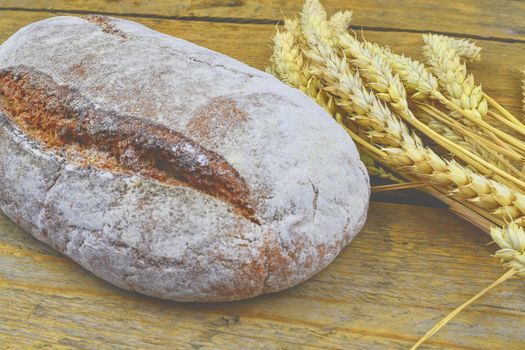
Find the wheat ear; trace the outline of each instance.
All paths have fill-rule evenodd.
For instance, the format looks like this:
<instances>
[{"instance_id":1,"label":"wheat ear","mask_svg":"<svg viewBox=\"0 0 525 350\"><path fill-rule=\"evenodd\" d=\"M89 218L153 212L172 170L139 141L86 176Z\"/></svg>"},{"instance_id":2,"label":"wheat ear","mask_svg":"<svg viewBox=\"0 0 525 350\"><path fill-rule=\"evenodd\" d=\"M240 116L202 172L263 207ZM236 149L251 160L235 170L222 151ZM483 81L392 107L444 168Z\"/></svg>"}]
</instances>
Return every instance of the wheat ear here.
<instances>
[{"instance_id":1,"label":"wheat ear","mask_svg":"<svg viewBox=\"0 0 525 350\"><path fill-rule=\"evenodd\" d=\"M472 62L479 61L481 57L480 54L481 48L477 46L469 40L452 38L441 35L426 35L423 40L434 40L434 44L442 43L442 46L447 47L455 51L457 57L467 62ZM486 100L490 106L497 110L501 114L497 114L493 112L491 116L505 125L524 135L525 125L496 101L486 94L481 92L481 98L478 93L476 97L469 96L471 108L477 98L481 104L478 108L483 118L483 111L485 108L483 100ZM447 65L454 70L448 70L449 77L453 78L457 78L465 77L465 75L458 74L458 70L452 71L459 68L457 62L447 60L451 57L447 57L441 62L443 66ZM473 82L472 75L468 75L465 80L469 82L468 84L463 83L464 87L464 92L468 92L470 88L476 88ZM465 101L463 105L458 103L460 106L465 107L469 104ZM443 52L443 56L447 56L447 53ZM464 70L464 63L463 66L461 70ZM478 88L481 91L481 87ZM457 82L461 81L458 79Z\"/></svg>"},{"instance_id":2,"label":"wheat ear","mask_svg":"<svg viewBox=\"0 0 525 350\"><path fill-rule=\"evenodd\" d=\"M306 0L300 15L300 23L302 32L305 37L307 43L310 47L316 47L323 46L328 50L334 43L334 37L332 28L327 20L327 16L326 12L318 0Z\"/></svg>"},{"instance_id":3,"label":"wheat ear","mask_svg":"<svg viewBox=\"0 0 525 350\"><path fill-rule=\"evenodd\" d=\"M454 111L468 118L462 121L468 125L476 124L480 129L495 135L524 151L524 144L480 119L487 114L489 103L499 111L504 117L492 112L491 116L500 122L525 136L525 126L494 100L482 92L481 86L474 85L474 79L471 74L467 75L465 64L461 62L461 58L468 60L476 60L480 49L468 41L455 39L439 35L424 35L425 46L424 52L428 62L439 79L441 85L453 103L444 100L438 93L434 95Z\"/></svg>"},{"instance_id":4,"label":"wheat ear","mask_svg":"<svg viewBox=\"0 0 525 350\"><path fill-rule=\"evenodd\" d=\"M329 23L331 27L334 34L338 35L346 33L348 29L352 19L352 11L339 11L341 12L337 12L330 18Z\"/></svg>"},{"instance_id":5,"label":"wheat ear","mask_svg":"<svg viewBox=\"0 0 525 350\"><path fill-rule=\"evenodd\" d=\"M481 53L481 48L474 43L469 40L465 39L458 39L450 37L441 36L442 40L446 40L449 44L456 52L461 58L468 62L475 62L481 59L480 51Z\"/></svg>"},{"instance_id":6,"label":"wheat ear","mask_svg":"<svg viewBox=\"0 0 525 350\"><path fill-rule=\"evenodd\" d=\"M458 56L467 62L476 62L481 60L481 48L469 40L465 39L458 39L444 36L440 36L441 40L447 41L451 48L453 48ZM497 115L491 115L494 117L498 117L497 119L508 127L515 129L513 126L525 127L522 123L509 112L489 96L483 93L483 97L487 100L488 104L491 105L506 118L502 118Z\"/></svg>"},{"instance_id":7,"label":"wheat ear","mask_svg":"<svg viewBox=\"0 0 525 350\"><path fill-rule=\"evenodd\" d=\"M491 235L494 241L499 245L500 249L495 253L495 257L500 259L506 266L512 269L515 269L518 276L525 277L525 232L523 228L515 222L512 222L504 228L492 228Z\"/></svg>"},{"instance_id":8,"label":"wheat ear","mask_svg":"<svg viewBox=\"0 0 525 350\"><path fill-rule=\"evenodd\" d=\"M302 52L296 42L293 34L287 31L277 31L273 38L274 44L274 49L272 57L273 69L277 76L283 81L294 87L304 90L306 89L308 82L307 70L305 70Z\"/></svg>"},{"instance_id":9,"label":"wheat ear","mask_svg":"<svg viewBox=\"0 0 525 350\"><path fill-rule=\"evenodd\" d=\"M425 57L433 72L437 77L440 84L452 101L473 116L479 118L484 117L488 111L488 104L479 85L475 85L473 76L467 73L465 64L461 62L460 57L456 51L448 38L441 35L431 34L425 34L423 38L425 45L423 49Z\"/></svg>"}]
</instances>

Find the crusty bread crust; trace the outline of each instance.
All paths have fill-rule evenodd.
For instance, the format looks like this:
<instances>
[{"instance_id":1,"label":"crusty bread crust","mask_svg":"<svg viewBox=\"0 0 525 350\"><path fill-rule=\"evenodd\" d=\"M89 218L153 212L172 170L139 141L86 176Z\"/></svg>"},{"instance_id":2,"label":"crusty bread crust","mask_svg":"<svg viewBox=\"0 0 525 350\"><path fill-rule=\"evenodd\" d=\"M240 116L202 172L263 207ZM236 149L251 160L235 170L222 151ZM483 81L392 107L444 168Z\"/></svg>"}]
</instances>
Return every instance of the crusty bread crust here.
<instances>
[{"instance_id":1,"label":"crusty bread crust","mask_svg":"<svg viewBox=\"0 0 525 350\"><path fill-rule=\"evenodd\" d=\"M217 197L232 205L237 212L252 221L258 223L253 209L250 204L248 187L236 170L215 152L207 150L196 142L165 126L143 119L96 108L76 91L67 86L59 86L50 76L23 66L0 70L0 102L6 115L18 125L25 133L48 149L64 154L69 162L115 172L136 174L169 184L181 186L187 185L203 192Z\"/></svg>"},{"instance_id":2,"label":"crusty bread crust","mask_svg":"<svg viewBox=\"0 0 525 350\"><path fill-rule=\"evenodd\" d=\"M161 298L185 301L210 301L235 300L284 289L301 282L329 264L362 227L368 206L369 188L368 177L351 140L322 109L300 92L267 75L228 57L128 21L92 15L88 18L58 17L38 22L21 29L0 47L0 181L0 208L21 227L115 285Z\"/></svg>"}]
</instances>

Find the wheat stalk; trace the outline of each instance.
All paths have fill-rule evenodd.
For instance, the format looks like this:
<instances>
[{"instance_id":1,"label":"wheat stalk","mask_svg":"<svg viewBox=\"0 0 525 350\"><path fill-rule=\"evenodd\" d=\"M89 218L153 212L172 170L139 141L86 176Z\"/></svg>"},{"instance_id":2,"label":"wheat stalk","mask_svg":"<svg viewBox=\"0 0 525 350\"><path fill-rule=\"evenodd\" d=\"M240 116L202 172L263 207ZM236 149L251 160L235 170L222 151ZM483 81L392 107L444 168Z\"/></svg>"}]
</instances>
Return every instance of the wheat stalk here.
<instances>
[{"instance_id":1,"label":"wheat stalk","mask_svg":"<svg viewBox=\"0 0 525 350\"><path fill-rule=\"evenodd\" d=\"M429 187L427 183L414 181L415 182L406 182L395 184L384 185L372 186L371 188L371 192L373 193L377 193L397 190L410 189Z\"/></svg>"},{"instance_id":2,"label":"wheat stalk","mask_svg":"<svg viewBox=\"0 0 525 350\"><path fill-rule=\"evenodd\" d=\"M487 161L501 169L510 173L519 178L524 178L523 174L513 162L521 161L525 161L524 157L512 151L502 147L464 127L451 118L441 112L439 113L421 105L420 110L417 114L417 118L435 132L441 135L459 146L472 153L480 156Z\"/></svg>"},{"instance_id":3,"label":"wheat stalk","mask_svg":"<svg viewBox=\"0 0 525 350\"><path fill-rule=\"evenodd\" d=\"M468 306L491 290L507 280L515 276L525 277L525 232L522 227L512 221L506 228L492 228L490 233L493 239L501 248L494 255L498 258L510 269L490 285L447 315L423 336L410 350L415 350L425 341L438 331L454 317Z\"/></svg>"},{"instance_id":4,"label":"wheat stalk","mask_svg":"<svg viewBox=\"0 0 525 350\"><path fill-rule=\"evenodd\" d=\"M422 337L420 338L418 342L411 347L410 350L415 350L423 343L442 328L452 319L463 310L481 297L486 294L493 289L509 279L516 275L516 270L511 269L506 272L500 277L473 297L454 310L445 317L439 322Z\"/></svg>"},{"instance_id":5,"label":"wheat stalk","mask_svg":"<svg viewBox=\"0 0 525 350\"><path fill-rule=\"evenodd\" d=\"M435 131L472 153L476 154L492 164L520 179L525 179L524 175L518 168L525 160L524 156L507 147L483 136L462 125L445 113L432 106L424 105L418 105L420 111L417 116L419 119Z\"/></svg>"}]
</instances>

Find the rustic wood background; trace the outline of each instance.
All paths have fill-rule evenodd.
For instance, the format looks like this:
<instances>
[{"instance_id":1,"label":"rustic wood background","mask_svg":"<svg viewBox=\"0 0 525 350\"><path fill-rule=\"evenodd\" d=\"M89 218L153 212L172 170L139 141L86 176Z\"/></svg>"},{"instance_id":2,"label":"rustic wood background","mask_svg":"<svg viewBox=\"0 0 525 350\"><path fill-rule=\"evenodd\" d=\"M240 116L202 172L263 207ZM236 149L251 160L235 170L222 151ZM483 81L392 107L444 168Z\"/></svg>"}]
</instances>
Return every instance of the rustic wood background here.
<instances>
[{"instance_id":1,"label":"rustic wood background","mask_svg":"<svg viewBox=\"0 0 525 350\"><path fill-rule=\"evenodd\" d=\"M22 231L0 213L0 349L187 349L407 349L439 319L502 274L504 270L490 255L495 249L487 236L433 203L410 195L374 197L365 229L328 268L296 288L246 301L217 304L191 304L160 301L118 289L100 280ZM475 39L483 49L483 61L472 66L472 70L487 92L519 115L521 94L519 69L525 64L525 3L520 1L466 0L462 1L422 0L391 1L381 0L353 1L325 0L328 11L354 9L353 28L358 34L409 55L420 57L421 33L430 31ZM0 0L0 43L26 24L52 16L98 13L127 18L229 55L257 68L263 68L269 58L271 37L283 14L291 16L300 11L301 1L273 0L183 0L179 1L83 0ZM524 281L511 279L462 313L421 349L525 349L525 304Z\"/></svg>"}]
</instances>

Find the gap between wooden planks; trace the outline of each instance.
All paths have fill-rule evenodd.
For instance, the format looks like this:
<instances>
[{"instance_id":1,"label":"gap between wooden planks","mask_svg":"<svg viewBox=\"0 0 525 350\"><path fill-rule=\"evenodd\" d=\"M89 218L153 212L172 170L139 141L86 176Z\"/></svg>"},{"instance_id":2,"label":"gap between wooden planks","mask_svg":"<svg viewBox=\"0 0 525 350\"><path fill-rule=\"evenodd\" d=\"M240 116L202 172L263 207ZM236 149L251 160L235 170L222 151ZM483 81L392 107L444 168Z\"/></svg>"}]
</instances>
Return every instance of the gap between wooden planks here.
<instances>
[{"instance_id":1,"label":"gap between wooden planks","mask_svg":"<svg viewBox=\"0 0 525 350\"><path fill-rule=\"evenodd\" d=\"M399 32L432 31L467 37L475 37L485 40L492 40L524 42L525 23L522 19L525 12L525 4L519 1L465 0L458 2L435 0L406 0L402 2L378 0L359 1L337 0L325 0L321 2L329 13L341 10L355 9L355 18L354 25L358 27L365 26L374 30ZM282 15L294 16L300 11L303 1L275 0L230 0L220 1L198 0L180 0L175 2L126 0L114 1L96 0L92 1L76 0L72 1L54 0L0 0L0 9L7 9L27 11L48 11L56 13L69 12L80 14L95 12L111 15L123 15L146 18L196 20L223 22L275 24L282 20Z\"/></svg>"}]
</instances>

